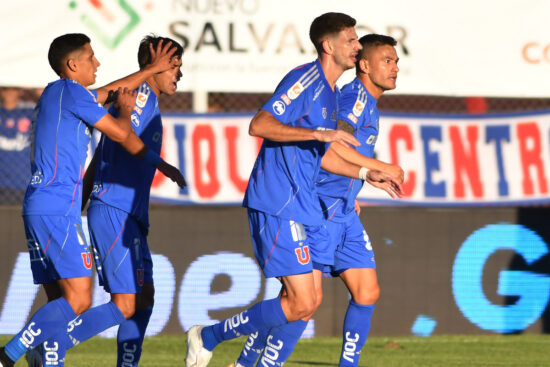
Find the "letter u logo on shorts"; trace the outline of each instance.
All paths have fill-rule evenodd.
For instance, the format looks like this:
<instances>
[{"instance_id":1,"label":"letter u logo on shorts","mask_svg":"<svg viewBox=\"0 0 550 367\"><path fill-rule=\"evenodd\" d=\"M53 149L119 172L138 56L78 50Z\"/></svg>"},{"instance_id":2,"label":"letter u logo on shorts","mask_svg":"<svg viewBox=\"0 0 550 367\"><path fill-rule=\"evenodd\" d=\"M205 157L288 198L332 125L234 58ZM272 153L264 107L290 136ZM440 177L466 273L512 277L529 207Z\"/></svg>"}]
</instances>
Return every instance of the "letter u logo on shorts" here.
<instances>
[{"instance_id":1,"label":"letter u logo on shorts","mask_svg":"<svg viewBox=\"0 0 550 367\"><path fill-rule=\"evenodd\" d=\"M92 265L90 252L85 252L81 253L82 258L84 267L87 269L91 269Z\"/></svg>"},{"instance_id":2,"label":"letter u logo on shorts","mask_svg":"<svg viewBox=\"0 0 550 367\"><path fill-rule=\"evenodd\" d=\"M295 252L299 263L303 265L308 264L310 261L309 247L307 246L302 246L304 247L295 248Z\"/></svg>"}]
</instances>

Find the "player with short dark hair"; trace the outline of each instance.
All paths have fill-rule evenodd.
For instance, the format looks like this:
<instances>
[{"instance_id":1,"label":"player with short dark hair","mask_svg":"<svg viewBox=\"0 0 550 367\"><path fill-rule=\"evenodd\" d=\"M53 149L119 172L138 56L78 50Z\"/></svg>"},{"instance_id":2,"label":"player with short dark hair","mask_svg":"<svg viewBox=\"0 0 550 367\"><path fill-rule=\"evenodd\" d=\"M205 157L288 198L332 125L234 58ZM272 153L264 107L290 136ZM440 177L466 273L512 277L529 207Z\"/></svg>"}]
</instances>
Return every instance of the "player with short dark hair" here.
<instances>
[{"instance_id":1,"label":"player with short dark hair","mask_svg":"<svg viewBox=\"0 0 550 367\"><path fill-rule=\"evenodd\" d=\"M135 103L135 95L125 88L134 88L152 75L172 68L171 56L176 51L167 44L151 50L155 55L155 61L151 66L96 90L88 90L89 86L95 83L95 73L99 65L87 36L80 34L66 34L55 39L50 46L49 59L60 79L48 85L39 99L32 125L31 171L32 175L23 204L23 216L34 281L44 286L49 302L35 313L21 331L10 340L0 351L0 367L12 366L27 351L41 344L46 340L66 330L70 322L91 306L91 256L83 233L80 213L82 197L82 177L92 128L98 129L133 155L148 162L180 185L184 185L183 176L176 168L168 164L146 146L132 130L130 117ZM99 306L103 311L103 316L93 325L97 333L125 319L115 303ZM112 117L102 106L109 94L113 95L120 112L119 118ZM56 345L49 345L50 357L56 353Z\"/></svg>"},{"instance_id":2,"label":"player with short dark hair","mask_svg":"<svg viewBox=\"0 0 550 367\"><path fill-rule=\"evenodd\" d=\"M332 172L353 177L367 178L368 170L355 165L348 164L336 153L326 153L325 142L359 145L358 141L348 133L333 128L336 122L338 90L335 83L344 71L354 67L357 54L360 48L354 26L356 21L347 15L339 13L327 13L316 18L311 25L312 40L320 45L318 57L316 61L301 66L289 72L279 84L273 95L253 118L250 124L249 133L254 136L264 137L264 141L250 177L243 204L248 209L249 225L256 258L266 277L279 277L286 288L286 293L277 298L260 302L243 312L212 326L193 326L188 333L188 351L186 359L186 367L199 367L208 365L213 349L222 341L253 333L259 330L273 328L268 340L277 350L278 359L268 361L273 365L285 360L292 350L284 349L284 338L299 338L315 307L316 299L311 252L318 251L306 236L306 231L321 230L322 214L315 187L315 182L321 165ZM276 329L290 324L294 329L291 336ZM331 32L325 31L322 25L331 25ZM370 173L369 179L379 179L376 173Z\"/></svg>"},{"instance_id":3,"label":"player with short dark hair","mask_svg":"<svg viewBox=\"0 0 550 367\"><path fill-rule=\"evenodd\" d=\"M377 279L373 248L368 235L359 219L356 198L363 185L362 180L336 175L321 169L317 182L317 190L323 211L325 231L316 231L306 232L313 243L327 243L325 255L313 257L315 283L317 287L316 309L320 306L322 298L321 278L323 274L338 276L343 280L351 295L343 327L343 343L339 366L357 366L362 348L366 341L370 327L370 319L380 292ZM363 157L361 163L370 169L379 168L390 174L395 174L394 180L400 184L403 180L403 172L400 167L373 160L374 148L379 132L379 113L376 105L377 101L384 91L394 89L398 71L398 58L394 47L397 43L392 37L374 34L369 34L358 39L362 47L356 65L356 79L343 87L339 100L338 127L353 134L362 144L354 148ZM253 366L261 352L266 350L268 332L264 330L249 338L238 359L231 367L249 367ZM400 196L400 188L390 182L370 183L385 191L395 198ZM329 151L335 148L354 149L331 144Z\"/></svg>"}]
</instances>

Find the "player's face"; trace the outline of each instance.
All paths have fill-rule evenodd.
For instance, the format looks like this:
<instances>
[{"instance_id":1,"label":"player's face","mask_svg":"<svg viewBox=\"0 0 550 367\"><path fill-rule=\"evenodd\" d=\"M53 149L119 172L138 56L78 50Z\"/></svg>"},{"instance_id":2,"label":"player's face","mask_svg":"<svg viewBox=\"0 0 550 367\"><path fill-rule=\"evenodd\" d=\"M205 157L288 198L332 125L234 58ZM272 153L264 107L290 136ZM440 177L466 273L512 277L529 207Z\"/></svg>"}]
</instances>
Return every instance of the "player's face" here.
<instances>
[{"instance_id":1,"label":"player's face","mask_svg":"<svg viewBox=\"0 0 550 367\"><path fill-rule=\"evenodd\" d=\"M340 66L344 70L354 68L358 52L362 49L362 45L358 42L358 38L354 27L350 27L342 30L338 34L333 40L333 45L334 49L333 56L336 64Z\"/></svg>"},{"instance_id":2,"label":"player's face","mask_svg":"<svg viewBox=\"0 0 550 367\"><path fill-rule=\"evenodd\" d=\"M367 74L371 83L382 93L387 90L392 90L396 88L396 81L399 70L398 63L399 59L394 47L390 45L381 45L367 52L368 70Z\"/></svg>"},{"instance_id":3,"label":"player's face","mask_svg":"<svg viewBox=\"0 0 550 367\"><path fill-rule=\"evenodd\" d=\"M182 76L181 69L182 62L180 58L176 56L176 62L174 66L170 69L161 73L154 75L153 78L160 92L166 94L171 95L175 94L177 88L177 84L181 77Z\"/></svg>"},{"instance_id":4,"label":"player's face","mask_svg":"<svg viewBox=\"0 0 550 367\"><path fill-rule=\"evenodd\" d=\"M78 82L84 86L87 87L94 84L96 80L96 74L98 68L100 64L96 58L90 44L86 43L79 51L74 60L77 67L76 71L77 73Z\"/></svg>"}]
</instances>

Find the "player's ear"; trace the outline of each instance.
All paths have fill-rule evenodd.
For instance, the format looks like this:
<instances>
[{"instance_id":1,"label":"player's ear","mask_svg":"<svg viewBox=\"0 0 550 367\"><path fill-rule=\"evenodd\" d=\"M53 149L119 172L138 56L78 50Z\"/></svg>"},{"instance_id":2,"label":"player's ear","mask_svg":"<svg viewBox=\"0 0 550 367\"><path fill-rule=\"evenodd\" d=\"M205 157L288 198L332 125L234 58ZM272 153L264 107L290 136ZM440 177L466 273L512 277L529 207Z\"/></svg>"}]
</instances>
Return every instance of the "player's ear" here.
<instances>
[{"instance_id":1,"label":"player's ear","mask_svg":"<svg viewBox=\"0 0 550 367\"><path fill-rule=\"evenodd\" d=\"M333 46L331 41L328 38L322 41L322 47L324 52L330 55L333 51Z\"/></svg>"},{"instance_id":2,"label":"player's ear","mask_svg":"<svg viewBox=\"0 0 550 367\"><path fill-rule=\"evenodd\" d=\"M368 73L369 69L368 66L368 62L365 58L359 60L359 62L360 70L364 73Z\"/></svg>"},{"instance_id":3,"label":"player's ear","mask_svg":"<svg viewBox=\"0 0 550 367\"><path fill-rule=\"evenodd\" d=\"M72 72L76 72L77 66L75 60L72 58L68 58L66 61L66 68Z\"/></svg>"}]
</instances>

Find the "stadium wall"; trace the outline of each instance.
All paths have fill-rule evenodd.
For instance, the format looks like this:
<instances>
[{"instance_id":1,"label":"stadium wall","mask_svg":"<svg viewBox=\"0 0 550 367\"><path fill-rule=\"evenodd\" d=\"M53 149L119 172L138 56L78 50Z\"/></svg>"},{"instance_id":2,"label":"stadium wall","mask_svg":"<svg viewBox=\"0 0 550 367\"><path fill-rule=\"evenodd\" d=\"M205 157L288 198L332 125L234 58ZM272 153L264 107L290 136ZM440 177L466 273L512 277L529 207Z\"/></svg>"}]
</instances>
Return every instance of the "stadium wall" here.
<instances>
[{"instance_id":1,"label":"stadium wall","mask_svg":"<svg viewBox=\"0 0 550 367\"><path fill-rule=\"evenodd\" d=\"M548 246L550 242L550 207L491 207L465 208L363 207L361 217L375 249L381 296L373 318L372 335L382 336L447 334L550 333L550 258ZM233 206L184 206L154 205L151 209L151 230L149 238L155 261L156 305L148 334L180 334L195 323L210 323L223 318L261 299L274 297L280 288L277 280L266 282L255 262L249 237L245 209ZM2 237L2 256L0 260L0 334L13 334L22 327L29 314L46 301L43 293L32 283L19 207L0 206L0 233ZM338 279L324 279L324 303L306 332L307 336L339 335L349 295ZM97 284L94 288L94 304L107 300L103 290ZM107 330L102 336L115 336L115 330Z\"/></svg>"}]
</instances>

